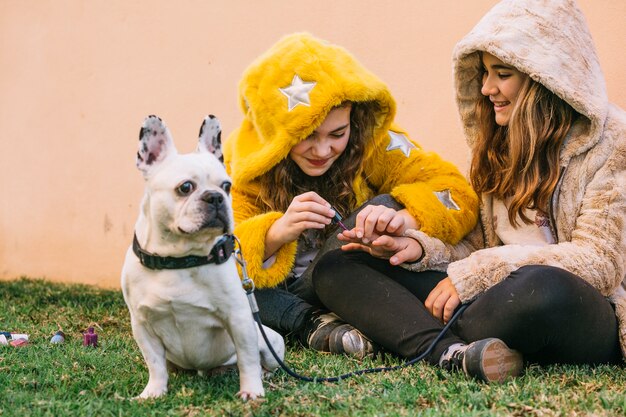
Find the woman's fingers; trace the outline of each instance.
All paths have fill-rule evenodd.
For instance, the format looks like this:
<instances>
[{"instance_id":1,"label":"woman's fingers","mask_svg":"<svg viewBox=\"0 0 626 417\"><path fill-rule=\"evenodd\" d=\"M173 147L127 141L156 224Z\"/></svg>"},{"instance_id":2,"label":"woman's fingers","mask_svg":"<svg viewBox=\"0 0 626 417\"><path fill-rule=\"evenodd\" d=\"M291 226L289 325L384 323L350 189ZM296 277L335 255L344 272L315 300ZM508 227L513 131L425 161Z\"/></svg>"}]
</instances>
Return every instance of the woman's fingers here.
<instances>
[{"instance_id":1,"label":"woman's fingers","mask_svg":"<svg viewBox=\"0 0 626 417\"><path fill-rule=\"evenodd\" d=\"M422 254L422 247L418 242L411 238L386 235L382 235L374 240L371 245L374 247L386 251L392 265L398 265L405 262L413 262L420 258Z\"/></svg>"},{"instance_id":2,"label":"woman's fingers","mask_svg":"<svg viewBox=\"0 0 626 417\"><path fill-rule=\"evenodd\" d=\"M284 214L285 222L296 227L301 232L307 229L313 228L320 229L326 227L331 221L335 213L331 208L330 204L314 192L308 192L299 195L294 198Z\"/></svg>"},{"instance_id":3,"label":"woman's fingers","mask_svg":"<svg viewBox=\"0 0 626 417\"><path fill-rule=\"evenodd\" d=\"M393 265L398 265L407 262L414 262L421 258L422 254L422 248L420 244L416 241L410 238L403 238L406 239L406 245L400 250L395 253L395 255L390 258L390 263Z\"/></svg>"},{"instance_id":4,"label":"woman's fingers","mask_svg":"<svg viewBox=\"0 0 626 417\"><path fill-rule=\"evenodd\" d=\"M414 217L405 208L399 211L385 206L368 206L357 215L357 220L356 227L362 230L362 238L370 240L373 234L388 234L396 236L401 236L407 228L418 228L418 223Z\"/></svg>"},{"instance_id":5,"label":"woman's fingers","mask_svg":"<svg viewBox=\"0 0 626 417\"><path fill-rule=\"evenodd\" d=\"M341 246L341 249L345 251L363 251L371 254L370 248L367 246L360 243L348 243L346 244Z\"/></svg>"},{"instance_id":6,"label":"woman's fingers","mask_svg":"<svg viewBox=\"0 0 626 417\"><path fill-rule=\"evenodd\" d=\"M450 320L455 310L460 304L460 300L457 292L449 277L446 278L439 282L435 288L430 293L424 303L425 308L436 318L444 322L445 323Z\"/></svg>"},{"instance_id":7,"label":"woman's fingers","mask_svg":"<svg viewBox=\"0 0 626 417\"><path fill-rule=\"evenodd\" d=\"M452 317L456 309L460 304L460 300L457 295L457 297L451 296L447 301L444 307L443 316L443 321L444 323L448 323Z\"/></svg>"}]
</instances>

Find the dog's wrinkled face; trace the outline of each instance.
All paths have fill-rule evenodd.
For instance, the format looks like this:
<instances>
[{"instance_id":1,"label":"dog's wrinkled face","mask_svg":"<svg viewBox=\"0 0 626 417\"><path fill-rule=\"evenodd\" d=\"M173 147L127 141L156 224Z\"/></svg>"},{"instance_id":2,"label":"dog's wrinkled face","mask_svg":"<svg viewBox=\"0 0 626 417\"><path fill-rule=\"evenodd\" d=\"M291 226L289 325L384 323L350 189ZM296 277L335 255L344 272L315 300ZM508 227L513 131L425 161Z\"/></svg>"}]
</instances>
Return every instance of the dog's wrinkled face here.
<instances>
[{"instance_id":1,"label":"dog's wrinkled face","mask_svg":"<svg viewBox=\"0 0 626 417\"><path fill-rule=\"evenodd\" d=\"M206 117L201 127L198 146L195 152L181 155L177 153L170 134L164 122L156 116L148 116L141 127L139 150L137 154L137 166L143 173L146 180L146 194L144 200L148 217L157 222L161 233L180 235L189 238L199 234L205 239L225 233L231 233L233 228L230 190L232 181L227 174L221 160L221 129L218 120L212 116Z\"/></svg>"}]
</instances>

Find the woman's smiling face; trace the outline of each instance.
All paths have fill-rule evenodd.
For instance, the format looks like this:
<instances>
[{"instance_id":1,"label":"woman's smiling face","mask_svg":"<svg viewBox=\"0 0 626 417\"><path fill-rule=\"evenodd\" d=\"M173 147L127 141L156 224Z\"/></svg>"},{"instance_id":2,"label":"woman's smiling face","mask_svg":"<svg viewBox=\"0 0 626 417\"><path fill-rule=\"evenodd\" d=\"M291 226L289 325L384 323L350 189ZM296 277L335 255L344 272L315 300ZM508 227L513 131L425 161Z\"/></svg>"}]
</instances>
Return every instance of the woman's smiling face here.
<instances>
[{"instance_id":1,"label":"woman's smiling face","mask_svg":"<svg viewBox=\"0 0 626 417\"><path fill-rule=\"evenodd\" d=\"M483 76L481 92L483 95L488 96L494 107L496 123L501 126L507 126L510 121L511 115L517 99L521 87L527 76L513 67L504 63L500 60L489 53L482 52L482 60L484 72Z\"/></svg>"},{"instance_id":2,"label":"woman's smiling face","mask_svg":"<svg viewBox=\"0 0 626 417\"><path fill-rule=\"evenodd\" d=\"M300 168L304 173L310 176L320 176L327 172L335 161L339 158L346 148L350 137L350 121L351 105L338 107L331 110L324 121L309 137L292 147L289 156Z\"/></svg>"}]
</instances>

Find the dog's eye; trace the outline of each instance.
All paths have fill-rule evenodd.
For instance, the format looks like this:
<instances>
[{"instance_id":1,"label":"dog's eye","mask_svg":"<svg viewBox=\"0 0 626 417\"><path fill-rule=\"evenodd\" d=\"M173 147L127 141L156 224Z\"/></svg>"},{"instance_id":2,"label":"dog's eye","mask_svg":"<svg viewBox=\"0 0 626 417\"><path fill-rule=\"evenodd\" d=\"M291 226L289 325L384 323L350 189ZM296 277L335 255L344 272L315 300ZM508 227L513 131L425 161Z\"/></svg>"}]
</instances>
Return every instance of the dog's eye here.
<instances>
[{"instance_id":1,"label":"dog's eye","mask_svg":"<svg viewBox=\"0 0 626 417\"><path fill-rule=\"evenodd\" d=\"M186 196L193 192L195 189L195 185L193 182L189 181L185 181L177 187L176 192L181 196Z\"/></svg>"},{"instance_id":2,"label":"dog's eye","mask_svg":"<svg viewBox=\"0 0 626 417\"><path fill-rule=\"evenodd\" d=\"M221 184L221 188L225 191L226 194L229 194L231 189L231 183L227 181L226 181Z\"/></svg>"}]
</instances>

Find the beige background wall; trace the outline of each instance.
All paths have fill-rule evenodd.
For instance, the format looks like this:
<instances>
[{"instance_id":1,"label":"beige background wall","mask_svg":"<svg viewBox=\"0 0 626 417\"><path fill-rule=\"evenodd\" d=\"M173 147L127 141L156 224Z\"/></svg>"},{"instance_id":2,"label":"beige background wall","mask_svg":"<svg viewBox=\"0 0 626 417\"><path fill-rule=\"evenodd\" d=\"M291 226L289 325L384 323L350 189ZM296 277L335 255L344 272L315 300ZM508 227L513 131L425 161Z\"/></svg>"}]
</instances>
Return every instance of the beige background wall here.
<instances>
[{"instance_id":1,"label":"beige background wall","mask_svg":"<svg viewBox=\"0 0 626 417\"><path fill-rule=\"evenodd\" d=\"M26 276L117 287L124 253L130 241L142 191L142 179L134 164L139 127L145 115L158 114L168 123L180 151L193 150L203 115L213 113L221 119L225 134L233 130L241 119L236 99L236 87L243 69L284 34L303 30L346 47L368 67L388 83L399 104L398 120L423 146L436 151L466 170L467 149L462 138L453 99L450 55L454 45L496 1L490 0L409 0L401 1L359 0L250 0L192 1L0 0L0 262L0 280ZM579 0L597 45L611 100L626 109L626 55L623 49L626 36L626 0Z\"/></svg>"}]
</instances>

